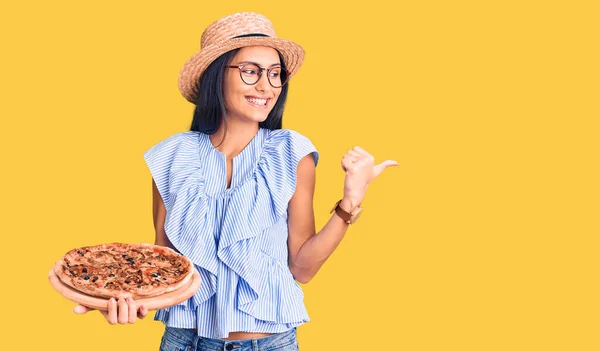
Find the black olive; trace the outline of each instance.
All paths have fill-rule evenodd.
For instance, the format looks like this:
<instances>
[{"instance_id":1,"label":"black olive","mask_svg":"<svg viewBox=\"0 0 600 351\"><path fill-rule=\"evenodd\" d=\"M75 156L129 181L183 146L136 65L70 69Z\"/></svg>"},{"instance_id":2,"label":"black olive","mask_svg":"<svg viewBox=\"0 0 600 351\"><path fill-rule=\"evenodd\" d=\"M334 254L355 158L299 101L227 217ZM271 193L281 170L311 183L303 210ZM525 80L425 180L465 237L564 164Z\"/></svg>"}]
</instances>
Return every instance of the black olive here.
<instances>
[{"instance_id":1,"label":"black olive","mask_svg":"<svg viewBox=\"0 0 600 351\"><path fill-rule=\"evenodd\" d=\"M74 276L75 274L72 270L68 271Z\"/></svg>"},{"instance_id":2,"label":"black olive","mask_svg":"<svg viewBox=\"0 0 600 351\"><path fill-rule=\"evenodd\" d=\"M128 256L126 254L122 254L122 257L125 258Z\"/></svg>"},{"instance_id":3,"label":"black olive","mask_svg":"<svg viewBox=\"0 0 600 351\"><path fill-rule=\"evenodd\" d=\"M155 278L159 276L156 274L151 274L151 276Z\"/></svg>"},{"instance_id":4,"label":"black olive","mask_svg":"<svg viewBox=\"0 0 600 351\"><path fill-rule=\"evenodd\" d=\"M166 278L164 277L161 279L166 280Z\"/></svg>"},{"instance_id":5,"label":"black olive","mask_svg":"<svg viewBox=\"0 0 600 351\"><path fill-rule=\"evenodd\" d=\"M71 268L71 267L69 263L70 262L66 262L67 267L70 268Z\"/></svg>"},{"instance_id":6,"label":"black olive","mask_svg":"<svg viewBox=\"0 0 600 351\"><path fill-rule=\"evenodd\" d=\"M84 280L89 280L89 276L85 275L87 276L84 276Z\"/></svg>"},{"instance_id":7,"label":"black olive","mask_svg":"<svg viewBox=\"0 0 600 351\"><path fill-rule=\"evenodd\" d=\"M81 251L77 251L77 252L80 256L84 256L84 255Z\"/></svg>"},{"instance_id":8,"label":"black olive","mask_svg":"<svg viewBox=\"0 0 600 351\"><path fill-rule=\"evenodd\" d=\"M160 272L155 273L158 275L156 276L161 276Z\"/></svg>"},{"instance_id":9,"label":"black olive","mask_svg":"<svg viewBox=\"0 0 600 351\"><path fill-rule=\"evenodd\" d=\"M110 274L109 277L114 277L115 275L114 274Z\"/></svg>"},{"instance_id":10,"label":"black olive","mask_svg":"<svg viewBox=\"0 0 600 351\"><path fill-rule=\"evenodd\" d=\"M129 280L125 280L125 283L128 284L132 281Z\"/></svg>"},{"instance_id":11,"label":"black olive","mask_svg":"<svg viewBox=\"0 0 600 351\"><path fill-rule=\"evenodd\" d=\"M96 282L98 278L97 276L93 278L92 282Z\"/></svg>"},{"instance_id":12,"label":"black olive","mask_svg":"<svg viewBox=\"0 0 600 351\"><path fill-rule=\"evenodd\" d=\"M82 271L83 273L87 273L87 269L85 268L83 268Z\"/></svg>"}]
</instances>

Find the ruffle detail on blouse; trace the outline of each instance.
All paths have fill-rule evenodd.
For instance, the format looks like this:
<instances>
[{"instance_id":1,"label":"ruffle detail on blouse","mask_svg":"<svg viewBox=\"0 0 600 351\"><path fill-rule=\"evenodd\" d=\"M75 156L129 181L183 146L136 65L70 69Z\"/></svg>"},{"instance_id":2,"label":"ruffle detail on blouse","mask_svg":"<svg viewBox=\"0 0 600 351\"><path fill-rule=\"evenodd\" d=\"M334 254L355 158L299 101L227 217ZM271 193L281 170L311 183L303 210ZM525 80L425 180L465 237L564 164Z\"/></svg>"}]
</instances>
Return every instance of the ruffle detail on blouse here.
<instances>
[{"instance_id":1,"label":"ruffle detail on blouse","mask_svg":"<svg viewBox=\"0 0 600 351\"><path fill-rule=\"evenodd\" d=\"M191 310L211 298L217 292L219 266L222 262L239 276L237 288L237 308L257 319L274 323L291 323L309 320L303 301L303 291L288 269L287 256L283 262L267 247L261 247L259 237L266 234L266 230L287 219L287 207L296 187L296 174L299 161L312 152L316 166L319 155L309 139L292 130L269 131L255 168L238 187L226 193L230 197L224 215L219 238L215 239L215 224L207 218L210 196L206 195L199 149L199 133L187 132L176 134L157 144L143 155L146 160L166 207L165 233L177 250L192 261L201 274L202 282L200 290L189 300L180 304L187 310Z\"/></svg>"},{"instance_id":2,"label":"ruffle detail on blouse","mask_svg":"<svg viewBox=\"0 0 600 351\"><path fill-rule=\"evenodd\" d=\"M143 155L151 172L166 207L165 232L169 240L178 251L192 261L200 274L202 283L200 288L192 298L180 304L187 310L194 310L194 304L202 304L216 293L218 264L216 257L216 243L214 239L212 222L206 220L208 206L198 148L198 134L194 132L185 132L176 134L158 143Z\"/></svg>"},{"instance_id":3,"label":"ruffle detail on blouse","mask_svg":"<svg viewBox=\"0 0 600 351\"><path fill-rule=\"evenodd\" d=\"M270 133L265 143L255 171L248 180L234 192L225 215L218 248L218 257L228 266L240 276L238 288L238 308L258 319L279 323L296 322L306 317L302 290L289 271L286 257L284 263L278 260L270 253L260 248L258 240L254 240L266 230L287 217L288 204L295 191L297 166L300 160L312 152L316 165L318 161L318 153L310 140L296 132L289 130L277 130Z\"/></svg>"}]
</instances>

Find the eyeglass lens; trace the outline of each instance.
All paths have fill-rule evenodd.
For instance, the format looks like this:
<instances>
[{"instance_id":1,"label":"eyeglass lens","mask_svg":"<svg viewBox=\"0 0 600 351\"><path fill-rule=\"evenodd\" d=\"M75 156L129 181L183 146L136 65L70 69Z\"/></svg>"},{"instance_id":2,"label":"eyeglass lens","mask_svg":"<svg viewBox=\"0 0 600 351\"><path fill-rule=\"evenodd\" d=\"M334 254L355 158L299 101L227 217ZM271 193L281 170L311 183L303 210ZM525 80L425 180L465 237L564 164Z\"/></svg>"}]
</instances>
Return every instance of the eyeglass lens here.
<instances>
[{"instance_id":1,"label":"eyeglass lens","mask_svg":"<svg viewBox=\"0 0 600 351\"><path fill-rule=\"evenodd\" d=\"M287 82L288 76L286 70L279 67L274 67L262 73L267 75L268 79L271 85L277 88L283 86ZM241 77L244 82L251 85L257 83L260 77L259 72L262 70L257 65L253 64L245 64L241 69Z\"/></svg>"}]
</instances>

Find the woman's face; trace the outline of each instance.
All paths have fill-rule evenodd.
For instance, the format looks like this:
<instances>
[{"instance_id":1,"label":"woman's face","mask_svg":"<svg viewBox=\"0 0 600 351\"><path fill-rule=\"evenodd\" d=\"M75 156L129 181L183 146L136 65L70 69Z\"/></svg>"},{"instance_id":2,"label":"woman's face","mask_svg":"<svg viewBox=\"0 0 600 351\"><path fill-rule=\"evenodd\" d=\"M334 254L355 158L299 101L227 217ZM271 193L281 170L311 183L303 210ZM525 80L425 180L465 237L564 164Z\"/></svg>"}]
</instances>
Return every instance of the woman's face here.
<instances>
[{"instance_id":1,"label":"woman's face","mask_svg":"<svg viewBox=\"0 0 600 351\"><path fill-rule=\"evenodd\" d=\"M249 122L261 122L265 120L275 104L281 92L281 88L274 88L270 84L267 77L267 71L264 70L257 83L253 85L246 84L240 77L240 70L236 68L226 68L223 89L225 102L226 116L227 120L238 119ZM263 68L269 68L281 65L278 53L275 49L263 46L242 47L228 64L231 66L237 66L247 63L254 63Z\"/></svg>"}]
</instances>

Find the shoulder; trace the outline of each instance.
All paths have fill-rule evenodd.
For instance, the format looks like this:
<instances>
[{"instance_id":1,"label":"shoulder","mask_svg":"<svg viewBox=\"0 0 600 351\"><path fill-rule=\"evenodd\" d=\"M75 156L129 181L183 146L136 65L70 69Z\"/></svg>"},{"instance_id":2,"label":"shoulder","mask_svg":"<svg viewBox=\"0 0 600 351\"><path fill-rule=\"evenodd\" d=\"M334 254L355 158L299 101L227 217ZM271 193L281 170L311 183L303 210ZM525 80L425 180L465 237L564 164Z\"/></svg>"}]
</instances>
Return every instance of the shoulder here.
<instances>
[{"instance_id":1,"label":"shoulder","mask_svg":"<svg viewBox=\"0 0 600 351\"><path fill-rule=\"evenodd\" d=\"M164 152L173 151L178 149L182 147L185 148L192 148L197 146L200 132L190 131L180 132L169 136L153 145L151 148L146 151L146 154L160 152Z\"/></svg>"},{"instance_id":2,"label":"shoulder","mask_svg":"<svg viewBox=\"0 0 600 351\"><path fill-rule=\"evenodd\" d=\"M270 158L277 158L291 161L291 165L295 169L301 159L310 154L312 154L314 160L314 164L317 165L319 157L318 151L309 138L298 132L290 129L270 130L266 140L264 156Z\"/></svg>"}]
</instances>

